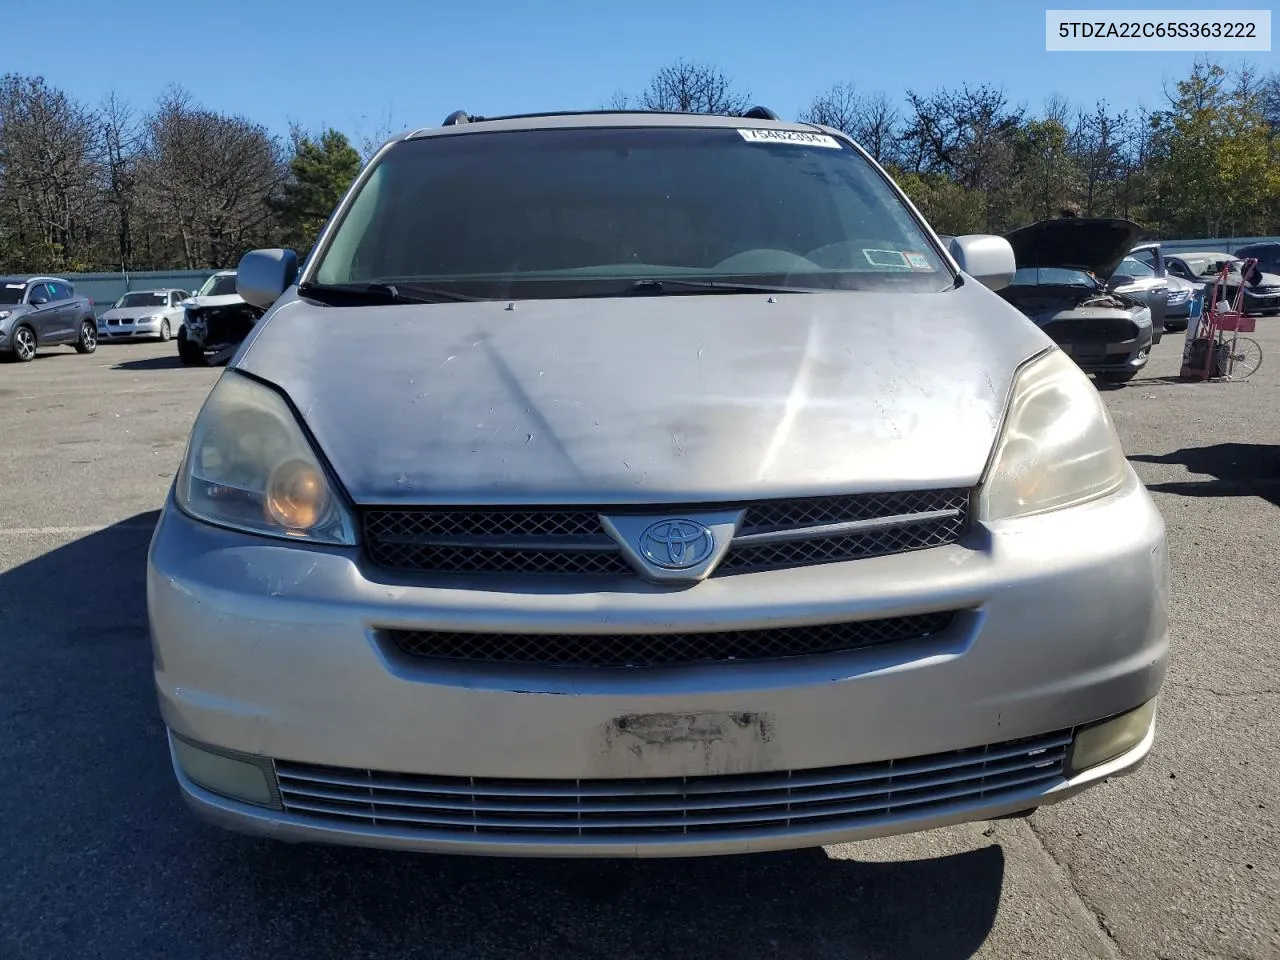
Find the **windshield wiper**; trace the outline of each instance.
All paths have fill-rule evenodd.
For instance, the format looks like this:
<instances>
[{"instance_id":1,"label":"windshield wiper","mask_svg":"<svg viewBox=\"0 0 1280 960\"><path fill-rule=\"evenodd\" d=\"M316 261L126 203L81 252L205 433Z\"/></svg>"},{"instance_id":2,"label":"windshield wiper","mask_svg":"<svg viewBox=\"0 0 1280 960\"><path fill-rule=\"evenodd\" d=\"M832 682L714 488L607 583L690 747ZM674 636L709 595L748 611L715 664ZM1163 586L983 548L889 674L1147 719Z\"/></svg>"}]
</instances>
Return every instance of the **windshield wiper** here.
<instances>
[{"instance_id":1,"label":"windshield wiper","mask_svg":"<svg viewBox=\"0 0 1280 960\"><path fill-rule=\"evenodd\" d=\"M811 289L790 287L748 284L732 282L692 280L669 278L661 279L641 279L635 281L623 291L625 295L663 295L669 293L679 293L683 291L717 293L764 293L779 294L806 293L817 292ZM677 288L672 290L667 287Z\"/></svg>"},{"instance_id":2,"label":"windshield wiper","mask_svg":"<svg viewBox=\"0 0 1280 960\"><path fill-rule=\"evenodd\" d=\"M344 304L402 303L480 302L489 298L476 297L424 285L399 283L375 282L374 283L328 284L307 283L299 286L298 295L329 302L335 299Z\"/></svg>"}]
</instances>

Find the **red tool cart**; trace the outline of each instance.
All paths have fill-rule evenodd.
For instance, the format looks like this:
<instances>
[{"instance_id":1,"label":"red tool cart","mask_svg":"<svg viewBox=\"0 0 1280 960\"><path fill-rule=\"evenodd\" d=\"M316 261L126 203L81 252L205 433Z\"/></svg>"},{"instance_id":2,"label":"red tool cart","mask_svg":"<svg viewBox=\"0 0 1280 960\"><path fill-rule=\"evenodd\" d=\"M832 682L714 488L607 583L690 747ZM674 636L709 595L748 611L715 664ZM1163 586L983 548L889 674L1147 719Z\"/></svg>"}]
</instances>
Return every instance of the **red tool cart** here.
<instances>
[{"instance_id":1,"label":"red tool cart","mask_svg":"<svg viewBox=\"0 0 1280 960\"><path fill-rule=\"evenodd\" d=\"M1226 301L1226 282L1231 271L1225 263L1207 294L1199 322L1189 322L1180 376L1200 380L1240 380L1252 375L1261 366L1262 350L1257 341L1239 334L1255 332L1256 319L1244 314L1242 307L1246 279L1257 264L1257 260L1246 260L1241 262L1240 279L1233 301Z\"/></svg>"}]
</instances>

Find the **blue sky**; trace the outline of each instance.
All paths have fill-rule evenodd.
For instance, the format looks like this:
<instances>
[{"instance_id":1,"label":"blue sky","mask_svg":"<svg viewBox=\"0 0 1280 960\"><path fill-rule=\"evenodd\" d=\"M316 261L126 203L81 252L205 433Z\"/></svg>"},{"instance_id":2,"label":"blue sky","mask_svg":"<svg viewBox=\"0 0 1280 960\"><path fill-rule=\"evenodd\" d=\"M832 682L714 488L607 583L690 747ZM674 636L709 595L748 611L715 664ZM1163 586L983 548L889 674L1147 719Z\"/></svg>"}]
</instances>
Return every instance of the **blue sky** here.
<instances>
[{"instance_id":1,"label":"blue sky","mask_svg":"<svg viewBox=\"0 0 1280 960\"><path fill-rule=\"evenodd\" d=\"M510 0L476 0L451 4L383 0L361 5L319 0L304 4L265 0L229 0L207 8L153 0L64 0L58 5L59 43L33 51L26 43L8 44L0 71L38 74L82 99L96 103L112 89L137 107L147 107L166 84L179 81L207 107L248 117L282 133L293 119L312 129L329 124L359 138L389 120L393 129L437 124L455 108L482 114L599 107L615 90L640 91L656 69L678 58L711 63L784 117L795 117L816 93L841 80L899 97L907 87L924 90L964 82L1003 85L1012 99L1036 110L1055 92L1087 104L1100 97L1124 107L1162 103L1162 85L1188 71L1193 53L1048 53L1044 50L1045 8L1073 8L1070 2L916 0L874 4L820 0L705 2L655 0L634 4L564 0L540 4ZM1266 6L1259 2L1115 3L1115 7L1162 9L1232 9ZM1229 65L1249 56L1261 69L1280 69L1275 52L1218 56Z\"/></svg>"}]
</instances>

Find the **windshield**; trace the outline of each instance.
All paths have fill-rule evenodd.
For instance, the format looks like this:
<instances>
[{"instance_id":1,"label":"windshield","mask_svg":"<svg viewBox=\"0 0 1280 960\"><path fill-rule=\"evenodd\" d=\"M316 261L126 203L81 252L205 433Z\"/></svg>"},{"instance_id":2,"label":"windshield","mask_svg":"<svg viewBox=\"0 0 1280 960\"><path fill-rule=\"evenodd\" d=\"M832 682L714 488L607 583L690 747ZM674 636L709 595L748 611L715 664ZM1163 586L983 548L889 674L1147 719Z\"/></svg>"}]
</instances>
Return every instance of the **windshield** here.
<instances>
[{"instance_id":1,"label":"windshield","mask_svg":"<svg viewBox=\"0 0 1280 960\"><path fill-rule=\"evenodd\" d=\"M121 308L135 307L166 306L168 297L163 293L151 292L130 292L121 297L115 306Z\"/></svg>"},{"instance_id":2,"label":"windshield","mask_svg":"<svg viewBox=\"0 0 1280 960\"><path fill-rule=\"evenodd\" d=\"M1155 272L1152 267L1132 257L1125 257L1115 271L1115 275L1138 279L1150 278L1155 276Z\"/></svg>"},{"instance_id":3,"label":"windshield","mask_svg":"<svg viewBox=\"0 0 1280 960\"><path fill-rule=\"evenodd\" d=\"M1063 285L1085 287L1094 289L1098 286L1086 272L1063 268L1021 268L1016 270L1010 282L1011 286Z\"/></svg>"},{"instance_id":4,"label":"windshield","mask_svg":"<svg viewBox=\"0 0 1280 960\"><path fill-rule=\"evenodd\" d=\"M429 137L395 145L378 164L318 257L311 281L320 284L418 283L449 286L473 296L572 296L615 291L644 278L766 283L799 288L935 291L950 287L955 276L885 181L858 153L834 138L808 134L815 142L756 141L759 132L706 127L685 129L624 128L525 131Z\"/></svg>"},{"instance_id":5,"label":"windshield","mask_svg":"<svg viewBox=\"0 0 1280 960\"><path fill-rule=\"evenodd\" d=\"M1226 258L1220 259L1196 258L1186 258L1184 262L1193 275L1202 276L1217 274L1223 265L1228 262Z\"/></svg>"},{"instance_id":6,"label":"windshield","mask_svg":"<svg viewBox=\"0 0 1280 960\"><path fill-rule=\"evenodd\" d=\"M26 287L25 282L14 283L13 282L0 284L0 305L13 305L20 304Z\"/></svg>"},{"instance_id":7,"label":"windshield","mask_svg":"<svg viewBox=\"0 0 1280 960\"><path fill-rule=\"evenodd\" d=\"M235 274L210 277L200 289L198 296L220 296L237 294Z\"/></svg>"}]
</instances>

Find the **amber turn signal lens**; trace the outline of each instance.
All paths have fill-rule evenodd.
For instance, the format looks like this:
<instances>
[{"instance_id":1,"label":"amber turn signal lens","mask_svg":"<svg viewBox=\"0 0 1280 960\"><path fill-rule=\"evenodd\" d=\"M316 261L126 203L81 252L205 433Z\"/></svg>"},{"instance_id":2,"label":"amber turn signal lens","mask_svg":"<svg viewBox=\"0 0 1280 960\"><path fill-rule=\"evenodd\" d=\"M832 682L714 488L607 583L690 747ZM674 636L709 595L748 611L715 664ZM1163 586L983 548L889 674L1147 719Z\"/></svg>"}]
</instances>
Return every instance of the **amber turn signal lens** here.
<instances>
[{"instance_id":1,"label":"amber turn signal lens","mask_svg":"<svg viewBox=\"0 0 1280 960\"><path fill-rule=\"evenodd\" d=\"M289 460L275 469L268 480L265 504L269 519L291 530L306 530L312 527L324 516L328 495L326 482L315 466L303 460Z\"/></svg>"}]
</instances>

